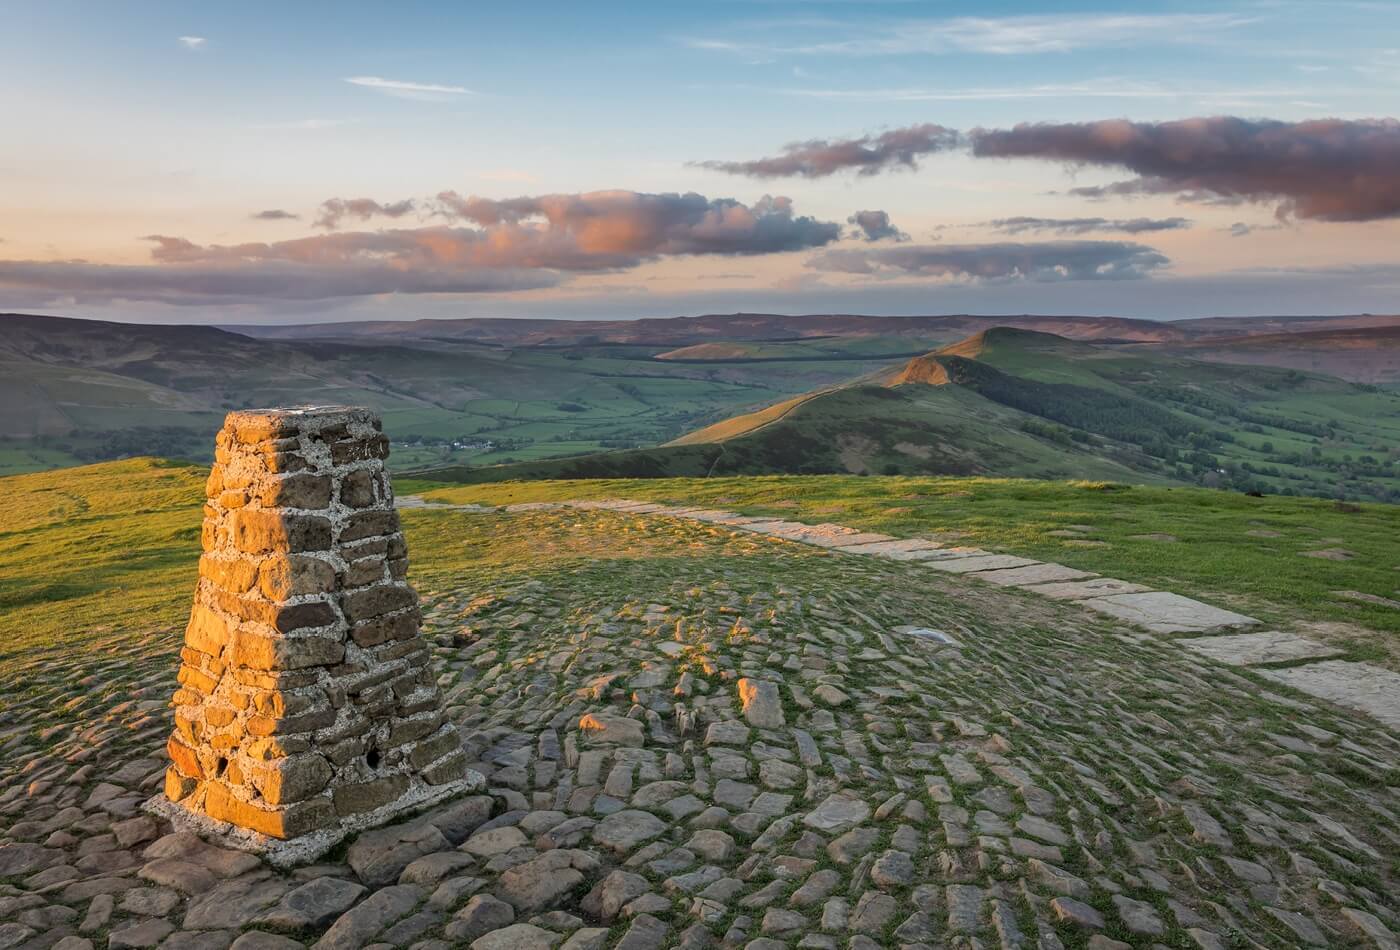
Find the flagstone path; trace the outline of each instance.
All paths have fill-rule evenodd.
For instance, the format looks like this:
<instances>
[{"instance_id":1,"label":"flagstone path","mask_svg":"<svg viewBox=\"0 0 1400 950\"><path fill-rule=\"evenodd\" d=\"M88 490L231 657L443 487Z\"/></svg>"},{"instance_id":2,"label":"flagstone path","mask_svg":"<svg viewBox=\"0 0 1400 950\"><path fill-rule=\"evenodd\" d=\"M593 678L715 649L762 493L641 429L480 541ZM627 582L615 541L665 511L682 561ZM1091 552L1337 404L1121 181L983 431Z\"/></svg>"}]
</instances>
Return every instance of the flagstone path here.
<instances>
[{"instance_id":1,"label":"flagstone path","mask_svg":"<svg viewBox=\"0 0 1400 950\"><path fill-rule=\"evenodd\" d=\"M112 631L90 651L48 649L0 667L0 947L417 950L535 948L918 948L1397 947L1400 904L1400 737L1381 723L1270 676L1356 681L1358 664L1292 656L1296 641L1253 631L1195 636L1203 613L1159 614L1193 634L1157 633L1093 609L1094 603L1148 592L1017 562L954 575L931 566L999 556L854 531L658 506L580 504L406 511L437 674L472 767L487 776L487 790L361 837L319 864L286 873L172 830L139 810L161 781L179 630ZM422 539L471 552L436 569Z\"/></svg>"},{"instance_id":2,"label":"flagstone path","mask_svg":"<svg viewBox=\"0 0 1400 950\"><path fill-rule=\"evenodd\" d=\"M563 502L569 506L586 510L608 510L644 515L662 515L706 522L833 549L845 553L924 563L927 567L1052 598L1078 601L1082 606L1159 634L1208 634L1261 625L1257 619L1170 592L1160 591L1060 565L966 547L946 546L924 539L899 539L833 524L810 525L780 520L754 518L710 509L667 506L627 500ZM1307 668L1264 671L1265 676L1317 697L1362 711L1393 728L1400 728L1400 674L1369 664L1330 662ZM1237 666L1258 666L1334 657L1340 652L1291 633L1271 631L1177 641L1184 647L1215 660Z\"/></svg>"}]
</instances>

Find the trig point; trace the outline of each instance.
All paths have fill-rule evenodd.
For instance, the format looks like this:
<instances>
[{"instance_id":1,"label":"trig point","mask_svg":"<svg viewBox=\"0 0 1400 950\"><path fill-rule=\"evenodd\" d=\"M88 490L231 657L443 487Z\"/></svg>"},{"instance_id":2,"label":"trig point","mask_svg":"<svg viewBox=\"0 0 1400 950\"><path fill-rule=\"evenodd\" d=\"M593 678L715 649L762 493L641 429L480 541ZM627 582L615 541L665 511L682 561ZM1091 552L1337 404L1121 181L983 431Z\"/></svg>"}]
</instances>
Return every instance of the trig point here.
<instances>
[{"instance_id":1,"label":"trig point","mask_svg":"<svg viewBox=\"0 0 1400 950\"><path fill-rule=\"evenodd\" d=\"M376 414L360 407L307 407L230 413L217 437L216 459L207 484L198 585L182 651L164 794L151 800L150 807L176 822L286 865L313 859L351 832L456 794L481 776L468 772L458 733L445 719L420 624L417 595L407 582L407 553L385 465L389 447Z\"/></svg>"}]
</instances>

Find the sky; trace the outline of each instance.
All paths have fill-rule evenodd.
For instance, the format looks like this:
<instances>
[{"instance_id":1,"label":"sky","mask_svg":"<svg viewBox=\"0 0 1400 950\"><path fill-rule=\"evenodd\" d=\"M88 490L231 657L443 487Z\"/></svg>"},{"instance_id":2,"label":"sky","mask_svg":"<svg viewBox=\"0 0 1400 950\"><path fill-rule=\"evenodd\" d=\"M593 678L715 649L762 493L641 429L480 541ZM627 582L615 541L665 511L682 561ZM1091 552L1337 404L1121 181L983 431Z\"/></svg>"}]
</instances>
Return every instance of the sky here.
<instances>
[{"instance_id":1,"label":"sky","mask_svg":"<svg viewBox=\"0 0 1400 950\"><path fill-rule=\"evenodd\" d=\"M273 323L465 317L631 318L734 311L879 313L1078 313L1169 319L1221 315L1400 311L1400 1L1092 4L747 0L713 3L127 3L5 0L0 62L0 310L162 323Z\"/></svg>"}]
</instances>

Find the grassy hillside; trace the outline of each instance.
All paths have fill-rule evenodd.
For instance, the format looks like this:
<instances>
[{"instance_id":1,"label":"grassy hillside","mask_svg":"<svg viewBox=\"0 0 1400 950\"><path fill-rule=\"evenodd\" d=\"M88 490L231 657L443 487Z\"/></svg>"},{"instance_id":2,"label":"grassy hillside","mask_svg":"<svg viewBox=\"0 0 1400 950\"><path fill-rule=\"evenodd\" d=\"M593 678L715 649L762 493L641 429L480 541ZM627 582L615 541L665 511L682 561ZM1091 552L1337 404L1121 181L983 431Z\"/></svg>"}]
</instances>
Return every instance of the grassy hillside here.
<instances>
[{"instance_id":1,"label":"grassy hillside","mask_svg":"<svg viewBox=\"0 0 1400 950\"><path fill-rule=\"evenodd\" d=\"M499 503L592 497L626 497L709 505L812 522L833 521L910 537L952 538L1200 596L1276 623L1301 619L1363 656L1400 658L1400 609L1335 594L1346 590L1395 601L1400 593L1400 507L1368 504L1341 507L1318 499L1260 498L1197 489L977 478L788 477L504 483L465 486L398 478L398 493L419 492L434 501ZM0 479L0 611L7 631L0 658L39 644L81 644L111 629L141 630L180 625L186 616L197 569L204 467L138 459ZM415 576L444 577L460 566L471 549L444 535L431 512L404 512ZM1329 557L1303 556L1316 551L1332 552Z\"/></svg>"},{"instance_id":2,"label":"grassy hillside","mask_svg":"<svg viewBox=\"0 0 1400 950\"><path fill-rule=\"evenodd\" d=\"M397 442L396 466L406 468L517 465L506 473L565 474L588 472L655 474L719 471L891 472L1123 477L1124 466L1140 479L1202 480L1215 468L1227 468L1228 483L1385 498L1390 432L1370 439L1348 419L1393 419L1394 400L1379 390L1362 399L1340 389L1322 394L1316 387L1256 386L1245 403L1277 401L1261 422L1221 410L1237 408L1239 386L1211 379L1203 395L1211 404L1193 405L1200 370L1166 375L1168 410L1201 415L1222 431L1263 435L1225 448L1181 444L1144 462L1142 443L1101 431L1064 412L1058 420L1026 406L1031 388L989 407L976 403L976 432L955 416L970 407L954 397L924 396L895 410L895 401L857 407L855 397L828 397L829 425L806 405L807 395L856 383L880 383L913 352L987 330L996 322L1100 343L1060 355L1072 378L1054 378L1047 352L1017 355L978 345L979 355L943 350L1036 383L1086 385L1115 400L1139 384L1119 377L1204 365L1176 355L1207 337L1239 341L1242 334L1268 331L1244 362L1265 362L1303 351L1276 338L1290 334L1347 341L1339 371L1363 378L1388 371L1394 354L1365 341L1393 337L1400 317L1372 317L1190 321L1167 324L1105 317L985 316L890 317L739 314L634 321L452 320L227 330L205 327L145 326L0 313L0 474L145 454L206 459L218 421L230 408L308 403L356 403L379 409ZM681 444L723 443L724 452L679 453L653 448L671 439ZM945 366L924 359L924 377L901 382L947 383ZM1101 361L1085 376L1086 354L1132 360L1113 371ZM866 415L876 419L873 432L844 430ZM782 404L802 396L803 412L789 419ZM766 427L772 414L784 415L782 426ZM1163 393L1137 393L1155 403Z\"/></svg>"},{"instance_id":3,"label":"grassy hillside","mask_svg":"<svg viewBox=\"0 0 1400 950\"><path fill-rule=\"evenodd\" d=\"M0 466L4 474L106 458L145 454L206 458L214 432L228 408L306 403L351 403L376 407L399 443L398 465L415 466L471 461L477 464L594 452L604 448L660 443L708 420L866 373L883 363L860 352L827 352L770 366L738 362L692 365L654 360L661 346L587 344L509 348L459 340L445 342L383 336L351 340L259 340L213 328L142 326L0 314Z\"/></svg>"},{"instance_id":4,"label":"grassy hillside","mask_svg":"<svg viewBox=\"0 0 1400 950\"><path fill-rule=\"evenodd\" d=\"M1260 492L1384 500L1400 500L1400 393L1289 369L1229 366L1082 342L1026 330L995 328L847 385L791 399L696 430L660 449L471 473L470 479L693 475L699 458L708 458L710 475L791 473L966 474L1190 484ZM697 453L704 446L718 447L709 456Z\"/></svg>"},{"instance_id":5,"label":"grassy hillside","mask_svg":"<svg viewBox=\"0 0 1400 950\"><path fill-rule=\"evenodd\" d=\"M1177 480L1265 491L1400 500L1400 394L1327 376L1274 367L1221 365L1155 353L1146 355L1111 347L1100 347L1013 330L997 330L962 345L961 356L951 348L929 357L957 370L956 381L993 400L1076 432L1089 432L1137 447L1150 458L1149 467Z\"/></svg>"},{"instance_id":6,"label":"grassy hillside","mask_svg":"<svg viewBox=\"0 0 1400 950\"><path fill-rule=\"evenodd\" d=\"M144 630L180 622L196 578L206 468L141 458L0 479L0 610L6 632L0 657L11 656L33 645L69 642L79 648L84 640L112 629Z\"/></svg>"}]
</instances>

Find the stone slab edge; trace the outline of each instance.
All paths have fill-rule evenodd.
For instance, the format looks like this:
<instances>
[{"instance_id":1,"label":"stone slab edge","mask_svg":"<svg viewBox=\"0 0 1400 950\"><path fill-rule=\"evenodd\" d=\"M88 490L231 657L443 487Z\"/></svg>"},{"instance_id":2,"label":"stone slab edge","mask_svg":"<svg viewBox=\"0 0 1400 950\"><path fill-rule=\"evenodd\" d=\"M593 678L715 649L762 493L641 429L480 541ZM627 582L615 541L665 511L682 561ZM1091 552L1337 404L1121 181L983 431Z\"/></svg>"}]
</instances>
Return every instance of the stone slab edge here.
<instances>
[{"instance_id":1,"label":"stone slab edge","mask_svg":"<svg viewBox=\"0 0 1400 950\"><path fill-rule=\"evenodd\" d=\"M480 772L468 769L462 779L439 786L423 786L412 789L395 801L376 809L344 820L337 827L313 832L296 838L278 839L193 812L169 800L162 792L147 800L141 807L142 811L169 820L178 831L189 831L212 843L257 855L273 867L286 869L314 862L352 834L390 822L393 818L440 803L450 798L485 788L487 779Z\"/></svg>"}]
</instances>

